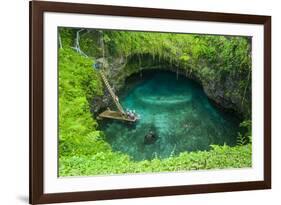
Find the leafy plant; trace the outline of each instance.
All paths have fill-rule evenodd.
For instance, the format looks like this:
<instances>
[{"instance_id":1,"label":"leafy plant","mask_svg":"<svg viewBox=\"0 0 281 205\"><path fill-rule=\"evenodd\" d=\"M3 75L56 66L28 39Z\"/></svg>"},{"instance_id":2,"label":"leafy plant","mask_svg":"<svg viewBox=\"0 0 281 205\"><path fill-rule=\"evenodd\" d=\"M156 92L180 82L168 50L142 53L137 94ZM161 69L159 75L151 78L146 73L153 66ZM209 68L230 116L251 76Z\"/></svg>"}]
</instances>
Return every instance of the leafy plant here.
<instances>
[{"instance_id":1,"label":"leafy plant","mask_svg":"<svg viewBox=\"0 0 281 205\"><path fill-rule=\"evenodd\" d=\"M240 146L247 144L247 138L239 132L238 134L237 141L237 145Z\"/></svg>"}]
</instances>

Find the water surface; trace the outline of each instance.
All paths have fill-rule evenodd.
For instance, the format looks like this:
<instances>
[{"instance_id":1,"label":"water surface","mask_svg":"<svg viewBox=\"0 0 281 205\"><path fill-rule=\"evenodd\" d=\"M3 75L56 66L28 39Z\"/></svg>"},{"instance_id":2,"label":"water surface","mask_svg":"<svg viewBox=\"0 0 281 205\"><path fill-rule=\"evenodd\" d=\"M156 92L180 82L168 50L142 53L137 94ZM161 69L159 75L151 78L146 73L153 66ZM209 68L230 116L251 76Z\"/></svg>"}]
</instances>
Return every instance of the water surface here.
<instances>
[{"instance_id":1,"label":"water surface","mask_svg":"<svg viewBox=\"0 0 281 205\"><path fill-rule=\"evenodd\" d=\"M152 159L156 157L161 158L177 155L181 152L186 151L209 150L211 144L227 145L234 146L236 142L237 133L239 129L239 121L228 113L224 113L211 103L203 91L202 87L197 83L182 76L177 77L175 73L162 71L152 72L142 76L142 81L134 76L133 83L128 82L128 87L120 97L120 101L124 108L128 108L135 111L142 117L137 123L131 124L110 120L106 120L102 128L106 135L106 139L111 145L114 151L118 151L126 153L136 160ZM151 144L146 144L144 138L149 132L153 132L157 136L157 140Z\"/></svg>"}]
</instances>

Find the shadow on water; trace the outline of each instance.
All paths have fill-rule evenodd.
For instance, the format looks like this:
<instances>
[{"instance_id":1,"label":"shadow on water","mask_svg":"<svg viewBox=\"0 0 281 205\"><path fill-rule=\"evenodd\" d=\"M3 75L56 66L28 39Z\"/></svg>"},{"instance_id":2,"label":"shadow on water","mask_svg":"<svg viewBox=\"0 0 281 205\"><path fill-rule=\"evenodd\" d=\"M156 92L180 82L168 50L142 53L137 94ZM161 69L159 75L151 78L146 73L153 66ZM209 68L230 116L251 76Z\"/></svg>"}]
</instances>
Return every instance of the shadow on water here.
<instances>
[{"instance_id":1,"label":"shadow on water","mask_svg":"<svg viewBox=\"0 0 281 205\"><path fill-rule=\"evenodd\" d=\"M213 105L209 100L203 91L202 87L197 83L182 76L177 79L175 74L171 72L161 71L156 71L143 74L142 80L134 76L128 79L126 87L120 97L120 102L124 107L135 111L142 117L137 123L131 124L110 120L103 121L101 128L104 132L107 140L115 151L118 151L129 154L135 161L157 158L166 158L172 155L176 155L184 151L209 150L211 144L217 144L221 145L226 144L233 147L236 143L237 132L239 131L239 120L232 115L224 112ZM154 138L147 143L147 138L151 138L150 134Z\"/></svg>"}]
</instances>

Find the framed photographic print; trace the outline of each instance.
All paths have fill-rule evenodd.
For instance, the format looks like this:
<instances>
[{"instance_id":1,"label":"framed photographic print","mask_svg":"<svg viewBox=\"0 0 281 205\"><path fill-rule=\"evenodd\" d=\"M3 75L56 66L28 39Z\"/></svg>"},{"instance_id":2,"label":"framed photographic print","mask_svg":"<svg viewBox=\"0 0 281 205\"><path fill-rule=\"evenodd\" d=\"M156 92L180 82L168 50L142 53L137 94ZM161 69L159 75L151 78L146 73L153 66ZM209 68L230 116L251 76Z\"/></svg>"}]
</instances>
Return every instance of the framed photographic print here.
<instances>
[{"instance_id":1,"label":"framed photographic print","mask_svg":"<svg viewBox=\"0 0 281 205\"><path fill-rule=\"evenodd\" d=\"M218 13L148 8L141 8L50 2L30 1L30 204L158 196L247 190L271 188L271 16L266 16Z\"/></svg>"}]
</instances>

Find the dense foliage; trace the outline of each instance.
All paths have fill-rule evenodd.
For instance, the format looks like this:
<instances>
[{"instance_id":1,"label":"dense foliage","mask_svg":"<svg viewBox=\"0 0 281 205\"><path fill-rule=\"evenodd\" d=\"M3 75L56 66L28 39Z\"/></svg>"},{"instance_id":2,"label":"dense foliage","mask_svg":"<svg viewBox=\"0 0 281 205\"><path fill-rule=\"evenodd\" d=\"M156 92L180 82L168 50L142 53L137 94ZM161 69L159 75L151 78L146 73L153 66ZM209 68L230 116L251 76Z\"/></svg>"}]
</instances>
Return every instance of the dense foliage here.
<instances>
[{"instance_id":1,"label":"dense foliage","mask_svg":"<svg viewBox=\"0 0 281 205\"><path fill-rule=\"evenodd\" d=\"M171 33L140 32L118 31L107 31L84 29L80 34L80 44L81 48L87 55L95 58L106 57L109 59L124 58L130 62L122 74L125 78L135 72L138 72L140 67L150 66L161 63L169 64L181 69L190 75L195 76L206 87L217 87L209 92L215 92L220 88L229 87L224 91L223 98L233 100L241 109L237 109L245 118L250 118L251 112L251 37L233 36L197 35L191 35ZM75 39L75 30L71 29L66 29L65 33L70 36L70 32ZM215 86L210 86L210 81Z\"/></svg>"},{"instance_id":2,"label":"dense foliage","mask_svg":"<svg viewBox=\"0 0 281 205\"><path fill-rule=\"evenodd\" d=\"M81 155L61 157L60 162L60 176L67 176L88 175L109 174L133 173L150 172L176 171L189 170L229 168L251 167L251 145L249 144L242 146L231 147L224 145L225 146L212 145L212 151L183 152L178 156L171 157L164 159L155 158L151 161L145 160L139 162L135 162L129 159L129 156L124 154L109 151L107 152L102 152L91 155Z\"/></svg>"},{"instance_id":3,"label":"dense foliage","mask_svg":"<svg viewBox=\"0 0 281 205\"><path fill-rule=\"evenodd\" d=\"M99 75L92 70L92 61L86 58L81 56L68 48L69 49L60 49L59 54L59 137L59 152L61 157L65 155L69 156L83 154L91 154L97 152L97 149L103 150L109 148L108 145L99 140L101 134L97 129L97 122L92 118L88 101L91 98L96 95L102 95L102 84L99 79Z\"/></svg>"},{"instance_id":4,"label":"dense foliage","mask_svg":"<svg viewBox=\"0 0 281 205\"><path fill-rule=\"evenodd\" d=\"M165 160L156 158L150 161L145 160L138 162L133 161L128 155L117 152L113 152L110 146L104 139L103 133L99 129L97 122L90 112L90 103L94 96L103 96L103 86L99 75L93 68L94 60L89 57L84 57L72 49L75 40L76 30L64 28L60 30L60 35L62 46L59 50L59 176L66 176L127 173L171 171L219 168L228 168L251 167L251 121L246 118L241 125L245 130L238 138L237 146L233 147L213 145L210 151L184 152L177 156L171 156ZM245 95L249 95L250 85L251 62L248 39L241 37L207 36L134 32L117 32L85 31L81 36L81 49L88 55L96 59L105 55L113 57L123 56L128 59L136 57L144 58L148 53L154 59L163 59L167 62L180 66L190 72L196 72L201 79L225 80L232 75L239 80L238 87L233 89L244 103L249 104ZM101 39L105 50L101 49ZM250 112L244 116L249 116Z\"/></svg>"}]
</instances>

